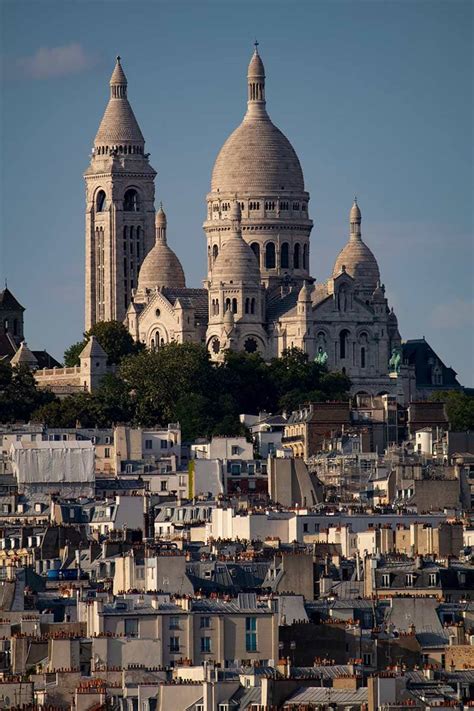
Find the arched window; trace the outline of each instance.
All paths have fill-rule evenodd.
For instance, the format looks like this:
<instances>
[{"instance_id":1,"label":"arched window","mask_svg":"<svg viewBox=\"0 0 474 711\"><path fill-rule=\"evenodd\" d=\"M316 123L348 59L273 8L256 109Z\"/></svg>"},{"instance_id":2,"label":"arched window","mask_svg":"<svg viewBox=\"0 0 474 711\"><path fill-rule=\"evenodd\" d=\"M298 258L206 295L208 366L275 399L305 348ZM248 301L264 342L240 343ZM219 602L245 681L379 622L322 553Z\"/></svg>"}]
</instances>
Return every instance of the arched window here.
<instances>
[{"instance_id":1,"label":"arched window","mask_svg":"<svg viewBox=\"0 0 474 711\"><path fill-rule=\"evenodd\" d=\"M345 329L340 332L339 338L340 344L340 358L344 360L347 356L347 350L349 333L350 332Z\"/></svg>"},{"instance_id":2,"label":"arched window","mask_svg":"<svg viewBox=\"0 0 474 711\"><path fill-rule=\"evenodd\" d=\"M289 246L286 242L282 244L281 248L280 265L282 269L286 269L289 268Z\"/></svg>"},{"instance_id":3,"label":"arched window","mask_svg":"<svg viewBox=\"0 0 474 711\"><path fill-rule=\"evenodd\" d=\"M124 195L123 207L124 211L129 212L135 212L139 211L139 203L138 194L135 189L128 189Z\"/></svg>"},{"instance_id":4,"label":"arched window","mask_svg":"<svg viewBox=\"0 0 474 711\"><path fill-rule=\"evenodd\" d=\"M256 258L259 265L260 265L260 247L259 243L255 242L250 245L253 252Z\"/></svg>"},{"instance_id":5,"label":"arched window","mask_svg":"<svg viewBox=\"0 0 474 711\"><path fill-rule=\"evenodd\" d=\"M252 298L251 301L251 314L254 314L255 312L255 298Z\"/></svg>"},{"instance_id":6,"label":"arched window","mask_svg":"<svg viewBox=\"0 0 474 711\"><path fill-rule=\"evenodd\" d=\"M96 208L97 212L102 212L106 210L107 208L106 194L103 190L99 190L97 194L96 203Z\"/></svg>"},{"instance_id":7,"label":"arched window","mask_svg":"<svg viewBox=\"0 0 474 711\"><path fill-rule=\"evenodd\" d=\"M229 298L227 298L225 302L225 310L226 312L230 310L231 306L231 299Z\"/></svg>"},{"instance_id":8,"label":"arched window","mask_svg":"<svg viewBox=\"0 0 474 711\"><path fill-rule=\"evenodd\" d=\"M276 264L276 260L275 245L272 241L266 244L265 261L265 266L267 269L271 269L275 268Z\"/></svg>"},{"instance_id":9,"label":"arched window","mask_svg":"<svg viewBox=\"0 0 474 711\"><path fill-rule=\"evenodd\" d=\"M217 257L219 252L219 250L218 245L216 244L214 244L212 250L213 258L214 262Z\"/></svg>"},{"instance_id":10,"label":"arched window","mask_svg":"<svg viewBox=\"0 0 474 711\"><path fill-rule=\"evenodd\" d=\"M300 245L301 244L297 243L294 245L294 249L293 264L294 269L299 269L300 267Z\"/></svg>"},{"instance_id":11,"label":"arched window","mask_svg":"<svg viewBox=\"0 0 474 711\"><path fill-rule=\"evenodd\" d=\"M245 303L245 313L248 314L250 310L250 299L248 298L246 298Z\"/></svg>"},{"instance_id":12,"label":"arched window","mask_svg":"<svg viewBox=\"0 0 474 711\"><path fill-rule=\"evenodd\" d=\"M307 270L308 268L308 246L306 243L303 248L303 269Z\"/></svg>"},{"instance_id":13,"label":"arched window","mask_svg":"<svg viewBox=\"0 0 474 711\"><path fill-rule=\"evenodd\" d=\"M365 347L361 347L360 355L361 359L361 368L365 368L366 366L366 351Z\"/></svg>"},{"instance_id":14,"label":"arched window","mask_svg":"<svg viewBox=\"0 0 474 711\"><path fill-rule=\"evenodd\" d=\"M234 298L232 300L232 313L235 314L237 313L237 300L238 299Z\"/></svg>"}]
</instances>

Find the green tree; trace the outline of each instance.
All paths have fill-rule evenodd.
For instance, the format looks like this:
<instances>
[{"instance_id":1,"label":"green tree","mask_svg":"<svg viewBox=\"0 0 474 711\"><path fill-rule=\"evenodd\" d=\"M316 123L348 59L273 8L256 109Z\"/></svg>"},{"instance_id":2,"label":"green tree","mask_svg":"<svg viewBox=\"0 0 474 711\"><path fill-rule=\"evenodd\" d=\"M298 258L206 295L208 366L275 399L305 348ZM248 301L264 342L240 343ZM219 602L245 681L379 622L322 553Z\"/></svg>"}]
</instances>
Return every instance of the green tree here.
<instances>
[{"instance_id":1,"label":"green tree","mask_svg":"<svg viewBox=\"0 0 474 711\"><path fill-rule=\"evenodd\" d=\"M434 393L430 398L432 401L445 402L446 409L451 431L463 431L474 430L474 397L461 390L447 391Z\"/></svg>"},{"instance_id":2,"label":"green tree","mask_svg":"<svg viewBox=\"0 0 474 711\"><path fill-rule=\"evenodd\" d=\"M51 391L37 387L33 374L27 366L21 365L13 368L8 364L0 363L0 422L29 421L34 411L39 407L55 400L55 396Z\"/></svg>"},{"instance_id":3,"label":"green tree","mask_svg":"<svg viewBox=\"0 0 474 711\"><path fill-rule=\"evenodd\" d=\"M108 355L108 364L119 364L124 357L135 354L144 349L143 344L135 342L125 326L121 322L113 321L97 322L88 332L84 333L84 339L72 345L65 351L64 358L65 366L72 367L80 363L79 355L92 335L94 335L102 347Z\"/></svg>"},{"instance_id":4,"label":"green tree","mask_svg":"<svg viewBox=\"0 0 474 711\"><path fill-rule=\"evenodd\" d=\"M197 344L189 343L183 344L171 343L155 351L144 351L123 361L120 368L120 376L126 383L136 402L136 421L147 426L174 421L177 417L177 405L181 398L188 397L193 394L211 398L215 384L215 371L205 347Z\"/></svg>"}]
</instances>

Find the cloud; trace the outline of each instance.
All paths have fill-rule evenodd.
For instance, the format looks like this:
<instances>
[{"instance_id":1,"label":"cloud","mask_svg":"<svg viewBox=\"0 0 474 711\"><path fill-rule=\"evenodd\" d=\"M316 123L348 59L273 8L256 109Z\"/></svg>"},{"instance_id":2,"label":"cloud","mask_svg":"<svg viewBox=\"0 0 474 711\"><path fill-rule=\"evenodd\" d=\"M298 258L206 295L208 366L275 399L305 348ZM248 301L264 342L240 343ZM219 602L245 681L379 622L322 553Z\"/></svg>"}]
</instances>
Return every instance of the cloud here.
<instances>
[{"instance_id":1,"label":"cloud","mask_svg":"<svg viewBox=\"0 0 474 711\"><path fill-rule=\"evenodd\" d=\"M33 56L22 57L16 60L16 65L19 72L24 77L36 80L41 80L50 78L61 77L80 73L89 69L97 62L94 56L87 53L80 43L74 42L66 45L55 47L40 47Z\"/></svg>"},{"instance_id":2,"label":"cloud","mask_svg":"<svg viewBox=\"0 0 474 711\"><path fill-rule=\"evenodd\" d=\"M460 299L455 299L449 303L437 304L433 309L430 320L432 326L441 329L474 328L474 302Z\"/></svg>"}]
</instances>

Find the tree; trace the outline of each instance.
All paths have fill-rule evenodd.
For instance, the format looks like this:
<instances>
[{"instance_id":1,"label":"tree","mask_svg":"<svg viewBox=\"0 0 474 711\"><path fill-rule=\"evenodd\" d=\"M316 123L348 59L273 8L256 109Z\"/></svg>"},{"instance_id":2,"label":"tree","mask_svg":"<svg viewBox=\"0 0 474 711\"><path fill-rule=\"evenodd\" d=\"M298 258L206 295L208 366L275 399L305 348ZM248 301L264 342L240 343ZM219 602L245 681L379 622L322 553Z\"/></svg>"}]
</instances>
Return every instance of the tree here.
<instances>
[{"instance_id":1,"label":"tree","mask_svg":"<svg viewBox=\"0 0 474 711\"><path fill-rule=\"evenodd\" d=\"M183 397L186 398L192 395L201 395L208 400L210 409L215 383L215 373L206 348L200 345L191 343L180 344L171 343L155 351L144 351L135 356L128 357L122 362L119 373L136 399L136 409L135 418L138 423L148 426L176 421L177 416L177 405Z\"/></svg>"},{"instance_id":2,"label":"tree","mask_svg":"<svg viewBox=\"0 0 474 711\"><path fill-rule=\"evenodd\" d=\"M94 335L99 343L106 352L108 356L108 364L119 364L123 358L131 354L135 354L144 349L143 344L135 342L125 326L120 322L112 320L113 321L97 322L88 332L84 333L84 339L72 345L65 351L64 358L66 367L72 367L80 364L80 353L92 335Z\"/></svg>"},{"instance_id":3,"label":"tree","mask_svg":"<svg viewBox=\"0 0 474 711\"><path fill-rule=\"evenodd\" d=\"M447 416L449 421L451 431L463 431L474 430L474 397L461 390L450 390L452 391L436 392L429 398L433 401L440 401L445 403Z\"/></svg>"},{"instance_id":4,"label":"tree","mask_svg":"<svg viewBox=\"0 0 474 711\"><path fill-rule=\"evenodd\" d=\"M54 394L48 390L38 388L31 370L25 365L13 367L0 361L0 422L29 421L34 411L39 407L55 400Z\"/></svg>"}]
</instances>

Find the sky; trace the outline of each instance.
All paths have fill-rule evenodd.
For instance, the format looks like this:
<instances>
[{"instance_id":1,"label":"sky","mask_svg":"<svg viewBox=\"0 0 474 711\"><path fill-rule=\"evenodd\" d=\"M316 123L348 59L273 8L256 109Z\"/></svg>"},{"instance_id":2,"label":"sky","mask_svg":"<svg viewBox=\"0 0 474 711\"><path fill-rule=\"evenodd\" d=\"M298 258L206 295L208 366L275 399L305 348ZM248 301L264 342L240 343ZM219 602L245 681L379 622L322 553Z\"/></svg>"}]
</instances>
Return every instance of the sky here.
<instances>
[{"instance_id":1,"label":"sky","mask_svg":"<svg viewBox=\"0 0 474 711\"><path fill-rule=\"evenodd\" d=\"M84 323L84 171L88 164L93 140L108 99L108 82L118 53L128 79L128 94L156 171L156 200L162 201L168 217L168 241L183 262L188 286L200 286L206 271L206 242L202 227L213 162L226 137L240 122L246 109L246 71L256 37L266 70L267 108L272 119L293 144L303 168L314 226L311 238L311 274L324 282L348 236L348 214L355 194L363 216L363 237L377 257L389 302L396 311L403 340L425 337L446 365L454 367L463 385L474 386L473 95L473 4L468 0L309 0L213 0L174 1L116 0L0 0L2 82L0 86L0 275L25 308L26 338L31 349L45 348L61 361L65 347L81 339Z\"/></svg>"}]
</instances>

